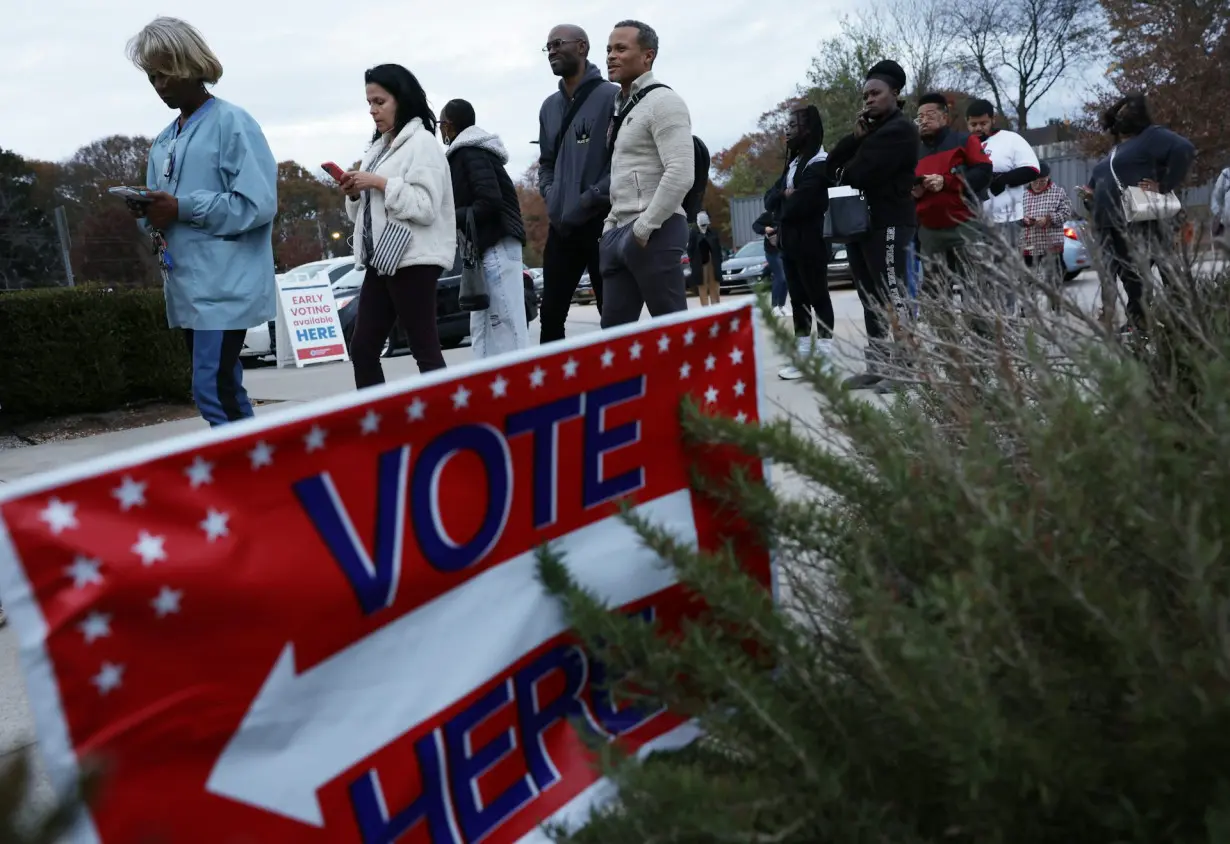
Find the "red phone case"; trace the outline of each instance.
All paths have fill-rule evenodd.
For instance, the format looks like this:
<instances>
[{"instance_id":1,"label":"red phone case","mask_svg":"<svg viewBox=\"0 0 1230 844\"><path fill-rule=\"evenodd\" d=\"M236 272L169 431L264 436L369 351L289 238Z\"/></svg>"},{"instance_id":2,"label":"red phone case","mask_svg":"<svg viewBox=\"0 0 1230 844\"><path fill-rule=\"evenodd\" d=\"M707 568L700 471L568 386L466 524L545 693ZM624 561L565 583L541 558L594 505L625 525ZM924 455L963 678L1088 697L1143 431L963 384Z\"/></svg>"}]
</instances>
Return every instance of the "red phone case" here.
<instances>
[{"instance_id":1,"label":"red phone case","mask_svg":"<svg viewBox=\"0 0 1230 844\"><path fill-rule=\"evenodd\" d=\"M341 182L344 172L335 162L327 162L321 165L322 169L332 177L336 181Z\"/></svg>"}]
</instances>

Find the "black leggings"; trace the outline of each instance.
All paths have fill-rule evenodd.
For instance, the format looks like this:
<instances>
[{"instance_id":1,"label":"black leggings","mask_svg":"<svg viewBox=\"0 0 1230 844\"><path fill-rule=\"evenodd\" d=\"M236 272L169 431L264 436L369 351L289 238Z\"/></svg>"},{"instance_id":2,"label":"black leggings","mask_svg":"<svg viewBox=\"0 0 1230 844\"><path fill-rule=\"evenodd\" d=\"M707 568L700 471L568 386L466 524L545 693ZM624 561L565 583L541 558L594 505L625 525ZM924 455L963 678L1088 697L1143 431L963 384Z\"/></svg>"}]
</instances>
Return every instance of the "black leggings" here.
<instances>
[{"instance_id":1,"label":"black leggings","mask_svg":"<svg viewBox=\"0 0 1230 844\"><path fill-rule=\"evenodd\" d=\"M889 338L889 321L891 313L904 308L908 274L908 248L916 232L916 227L890 227L871 231L861 238L847 243L847 253L851 271L863 309L867 336L872 342Z\"/></svg>"},{"instance_id":2,"label":"black leggings","mask_svg":"<svg viewBox=\"0 0 1230 844\"><path fill-rule=\"evenodd\" d=\"M385 382L380 358L384 343L398 321L407 334L411 351L421 373L445 368L437 327L437 282L442 272L442 267L426 265L399 268L393 276L379 276L374 269L368 268L361 289L357 316L350 347L356 385L358 390Z\"/></svg>"},{"instance_id":3,"label":"black leggings","mask_svg":"<svg viewBox=\"0 0 1230 844\"><path fill-rule=\"evenodd\" d=\"M822 250L801 251L790 254L782 252L783 267L791 300L795 334L800 337L810 336L813 310L819 323L817 330L819 337L824 339L831 338L834 324L834 311L827 280L829 250L827 242L823 242Z\"/></svg>"}]
</instances>

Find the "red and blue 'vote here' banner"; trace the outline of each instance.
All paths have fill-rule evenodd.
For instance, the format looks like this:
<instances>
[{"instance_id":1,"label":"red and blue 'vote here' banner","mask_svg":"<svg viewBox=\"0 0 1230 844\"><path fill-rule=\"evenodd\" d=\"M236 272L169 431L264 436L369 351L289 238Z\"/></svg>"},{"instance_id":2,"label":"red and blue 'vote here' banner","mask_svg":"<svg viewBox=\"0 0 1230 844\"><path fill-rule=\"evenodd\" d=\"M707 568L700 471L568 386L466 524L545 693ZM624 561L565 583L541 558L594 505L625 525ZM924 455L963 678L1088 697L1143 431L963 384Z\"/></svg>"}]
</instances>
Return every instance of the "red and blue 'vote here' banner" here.
<instances>
[{"instance_id":1,"label":"red and blue 'vote here' banner","mask_svg":"<svg viewBox=\"0 0 1230 844\"><path fill-rule=\"evenodd\" d=\"M537 581L535 549L549 541L557 546L576 580L621 612L671 628L694 609L673 576L616 514L622 501L681 539L708 549L733 540L748 571L769 588L770 559L749 532L687 488L690 467L726 474L739 463L758 475L760 464L724 449L684 449L677 405L686 393L708 411L756 424L761 412L753 311L746 305L700 310L448 370L116 455L15 485L0 494L0 598L17 632L42 752L54 779L67 782L91 756L108 766L103 792L72 838L80 842L360 842L364 844L538 841L543 821L578 821L608 792L578 729L641 752L687 743L695 730L672 713L633 707L608 695L606 668L575 644L558 604Z\"/></svg>"}]
</instances>

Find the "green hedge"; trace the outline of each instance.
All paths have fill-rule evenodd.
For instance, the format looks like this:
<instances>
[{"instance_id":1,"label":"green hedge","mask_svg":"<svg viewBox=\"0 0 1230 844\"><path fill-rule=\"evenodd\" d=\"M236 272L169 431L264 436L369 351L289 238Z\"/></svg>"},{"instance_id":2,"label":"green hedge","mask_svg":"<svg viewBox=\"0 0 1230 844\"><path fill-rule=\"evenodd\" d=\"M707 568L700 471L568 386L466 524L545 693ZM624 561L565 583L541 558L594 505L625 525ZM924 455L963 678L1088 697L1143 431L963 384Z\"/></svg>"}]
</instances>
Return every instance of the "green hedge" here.
<instances>
[{"instance_id":1,"label":"green hedge","mask_svg":"<svg viewBox=\"0 0 1230 844\"><path fill-rule=\"evenodd\" d=\"M0 414L27 419L72 413L108 411L141 400L190 401L190 366L182 337L167 327L163 292L158 289L110 290L88 287L28 290L0 294Z\"/></svg>"}]
</instances>

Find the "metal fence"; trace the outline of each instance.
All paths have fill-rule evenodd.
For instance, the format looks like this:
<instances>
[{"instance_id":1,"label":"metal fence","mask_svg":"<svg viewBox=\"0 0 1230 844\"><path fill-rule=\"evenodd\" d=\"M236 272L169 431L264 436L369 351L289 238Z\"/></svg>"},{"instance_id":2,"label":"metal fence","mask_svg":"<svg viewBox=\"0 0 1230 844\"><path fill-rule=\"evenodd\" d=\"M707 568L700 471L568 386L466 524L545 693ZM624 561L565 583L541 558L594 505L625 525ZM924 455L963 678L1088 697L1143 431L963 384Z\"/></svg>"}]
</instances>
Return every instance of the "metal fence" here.
<instances>
[{"instance_id":1,"label":"metal fence","mask_svg":"<svg viewBox=\"0 0 1230 844\"><path fill-rule=\"evenodd\" d=\"M758 237L751 228L764 209L762 196L735 197L730 200L731 233L733 248L737 249Z\"/></svg>"}]
</instances>

